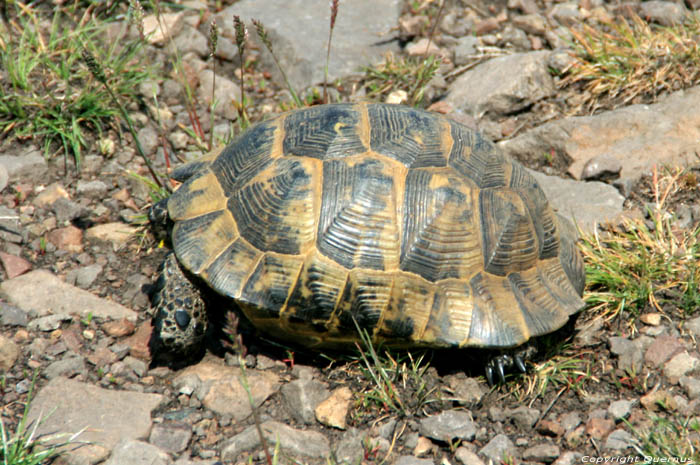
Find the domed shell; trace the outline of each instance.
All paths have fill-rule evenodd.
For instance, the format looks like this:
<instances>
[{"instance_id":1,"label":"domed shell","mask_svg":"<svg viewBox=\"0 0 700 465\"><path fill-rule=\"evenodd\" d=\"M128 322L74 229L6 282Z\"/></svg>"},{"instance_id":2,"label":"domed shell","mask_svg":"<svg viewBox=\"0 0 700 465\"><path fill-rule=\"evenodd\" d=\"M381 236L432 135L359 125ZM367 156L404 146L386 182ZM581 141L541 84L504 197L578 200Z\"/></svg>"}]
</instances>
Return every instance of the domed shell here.
<instances>
[{"instance_id":1,"label":"domed shell","mask_svg":"<svg viewBox=\"0 0 700 465\"><path fill-rule=\"evenodd\" d=\"M174 225L172 237L177 260L220 294L234 300L255 326L275 336L314 346L340 346L358 338L355 322L376 340L395 346L462 347L512 347L562 327L569 317L583 307L581 296L585 276L573 226L553 212L539 186L520 164L506 157L483 136L442 116L402 106L381 104L332 104L292 111L250 128L224 150L184 169L189 178L169 199L168 210Z\"/></svg>"}]
</instances>

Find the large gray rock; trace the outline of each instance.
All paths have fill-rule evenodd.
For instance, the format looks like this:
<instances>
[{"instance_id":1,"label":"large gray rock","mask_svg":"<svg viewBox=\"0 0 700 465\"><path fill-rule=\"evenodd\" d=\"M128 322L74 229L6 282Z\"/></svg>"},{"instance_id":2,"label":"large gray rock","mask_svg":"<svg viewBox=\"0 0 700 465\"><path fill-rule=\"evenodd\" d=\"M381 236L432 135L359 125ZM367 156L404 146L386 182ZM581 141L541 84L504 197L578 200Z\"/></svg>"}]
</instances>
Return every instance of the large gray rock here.
<instances>
[{"instance_id":1,"label":"large gray rock","mask_svg":"<svg viewBox=\"0 0 700 465\"><path fill-rule=\"evenodd\" d=\"M254 18L260 20L265 27L273 44L273 49L296 91L323 81L329 26L330 10L328 0L242 0L223 10L216 18L217 24L221 26L223 36L234 38L233 16L238 15L246 22L251 38L257 40L255 29L249 21ZM355 73L363 66L381 61L387 51L398 51L398 43L392 39L397 35L391 30L397 26L402 2L398 0L354 0L350 2L341 2L333 35L330 62L328 68L329 80ZM277 82L284 87L284 82L267 51L263 45L261 52L263 64ZM297 14L284 14L293 11Z\"/></svg>"},{"instance_id":2,"label":"large gray rock","mask_svg":"<svg viewBox=\"0 0 700 465\"><path fill-rule=\"evenodd\" d=\"M465 441L472 441L476 434L476 428L470 414L464 411L450 410L425 418L420 421L420 432L423 436L440 441L450 443L455 439L459 439Z\"/></svg>"},{"instance_id":3,"label":"large gray rock","mask_svg":"<svg viewBox=\"0 0 700 465\"><path fill-rule=\"evenodd\" d=\"M328 439L321 433L309 430L298 430L284 424L272 420L262 423L261 428L268 443L277 446L288 455L318 458L327 458L330 453L330 445ZM242 452L260 447L260 440L256 426L251 426L222 444L221 453L221 459L225 461L237 459Z\"/></svg>"},{"instance_id":4,"label":"large gray rock","mask_svg":"<svg viewBox=\"0 0 700 465\"><path fill-rule=\"evenodd\" d=\"M25 182L32 182L39 183L45 180L45 176L48 170L48 166L46 161L39 150L32 147L25 152L20 154L4 154L0 155L0 164L4 167L10 181L14 181L21 180Z\"/></svg>"},{"instance_id":5,"label":"large gray rock","mask_svg":"<svg viewBox=\"0 0 700 465\"><path fill-rule=\"evenodd\" d=\"M108 390L62 377L56 377L41 389L31 403L28 420L32 421L43 420L37 430L37 434L64 433L70 435L83 431L75 440L88 442L88 445L70 451L68 455L80 457L80 463L96 463L104 459L121 440L147 439L151 426L151 412L160 405L164 398L161 394L146 394L129 391ZM57 441L68 439L64 436Z\"/></svg>"},{"instance_id":6,"label":"large gray rock","mask_svg":"<svg viewBox=\"0 0 700 465\"><path fill-rule=\"evenodd\" d=\"M553 149L567 158L569 174L576 179L583 179L588 163L595 163L603 156L607 165L616 160L619 164L619 179L614 183L627 192L634 182L655 165L671 165L686 166L697 161L695 154L700 152L700 111L700 86L674 93L658 103L650 105L634 105L592 116L572 117L544 124L512 139L503 141L498 144L506 153L522 161L534 162Z\"/></svg>"},{"instance_id":7,"label":"large gray rock","mask_svg":"<svg viewBox=\"0 0 700 465\"><path fill-rule=\"evenodd\" d=\"M597 224L613 220L623 209L624 197L612 186L598 181L586 182L566 179L529 170L541 187L553 208L560 214L569 219L583 231L587 233L594 232Z\"/></svg>"},{"instance_id":8,"label":"large gray rock","mask_svg":"<svg viewBox=\"0 0 700 465\"><path fill-rule=\"evenodd\" d=\"M35 270L0 284L0 291L7 299L9 303L19 308L32 316L42 316L50 314L75 314L85 317L89 315L100 318L119 320L125 318L133 322L137 320L137 313L115 302L100 298L86 291L66 283L55 275L45 270Z\"/></svg>"},{"instance_id":9,"label":"large gray rock","mask_svg":"<svg viewBox=\"0 0 700 465\"><path fill-rule=\"evenodd\" d=\"M489 60L475 67L458 78L452 85L446 100L453 108L479 119L485 114L501 115L516 112L543 98L553 95L555 91L553 80L548 71L547 64L550 52L540 51L507 55Z\"/></svg>"}]
</instances>

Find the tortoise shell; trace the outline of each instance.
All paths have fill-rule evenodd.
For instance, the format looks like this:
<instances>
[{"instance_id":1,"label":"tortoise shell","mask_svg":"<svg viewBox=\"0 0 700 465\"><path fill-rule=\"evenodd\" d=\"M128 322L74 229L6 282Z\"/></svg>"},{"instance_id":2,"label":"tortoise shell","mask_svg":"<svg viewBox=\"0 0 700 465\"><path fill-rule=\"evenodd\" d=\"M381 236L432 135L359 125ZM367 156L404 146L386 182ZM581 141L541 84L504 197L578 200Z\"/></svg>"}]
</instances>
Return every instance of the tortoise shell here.
<instances>
[{"instance_id":1,"label":"tortoise shell","mask_svg":"<svg viewBox=\"0 0 700 465\"><path fill-rule=\"evenodd\" d=\"M174 224L172 235L174 251L180 264L220 294L233 300L256 327L278 337L314 346L339 346L358 338L356 323L376 340L396 346L463 347L512 347L559 328L584 305L581 297L585 276L572 224L555 214L534 178L518 163L504 156L493 144L474 131L444 117L404 106L381 104L331 104L292 111L250 128L222 151L184 169L189 179L171 196L166 207Z\"/></svg>"}]
</instances>

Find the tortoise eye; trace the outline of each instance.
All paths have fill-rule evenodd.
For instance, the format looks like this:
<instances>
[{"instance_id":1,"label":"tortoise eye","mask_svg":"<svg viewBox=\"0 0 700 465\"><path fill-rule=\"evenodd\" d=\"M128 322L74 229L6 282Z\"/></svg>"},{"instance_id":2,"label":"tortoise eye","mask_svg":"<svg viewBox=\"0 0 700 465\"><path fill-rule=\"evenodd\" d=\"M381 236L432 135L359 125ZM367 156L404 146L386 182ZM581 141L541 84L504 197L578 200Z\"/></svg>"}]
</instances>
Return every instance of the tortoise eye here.
<instances>
[{"instance_id":1,"label":"tortoise eye","mask_svg":"<svg viewBox=\"0 0 700 465\"><path fill-rule=\"evenodd\" d=\"M189 314L183 309L178 309L175 313L174 317L176 322L180 329L185 329L189 324L191 320L191 318Z\"/></svg>"}]
</instances>

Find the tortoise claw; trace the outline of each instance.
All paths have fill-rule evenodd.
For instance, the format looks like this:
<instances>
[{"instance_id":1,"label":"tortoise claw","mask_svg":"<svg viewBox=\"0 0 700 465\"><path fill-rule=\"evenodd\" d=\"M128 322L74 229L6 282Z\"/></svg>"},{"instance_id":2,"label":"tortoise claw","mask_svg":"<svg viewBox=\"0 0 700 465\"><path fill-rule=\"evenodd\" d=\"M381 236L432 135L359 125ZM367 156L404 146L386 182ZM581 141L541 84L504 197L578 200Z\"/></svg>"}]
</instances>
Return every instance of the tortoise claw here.
<instances>
[{"instance_id":1,"label":"tortoise claw","mask_svg":"<svg viewBox=\"0 0 700 465\"><path fill-rule=\"evenodd\" d=\"M522 373L526 373L527 371L525 364L521 356L519 355L515 355L514 360L516 366Z\"/></svg>"},{"instance_id":2,"label":"tortoise claw","mask_svg":"<svg viewBox=\"0 0 700 465\"><path fill-rule=\"evenodd\" d=\"M502 356L497 358L496 363L497 372L499 377L500 382L504 384L506 383L505 374L504 361L504 357Z\"/></svg>"},{"instance_id":3,"label":"tortoise claw","mask_svg":"<svg viewBox=\"0 0 700 465\"><path fill-rule=\"evenodd\" d=\"M490 362L488 364L487 362L485 369L487 381L489 385L489 387L493 387L494 383L494 377L493 368Z\"/></svg>"}]
</instances>

